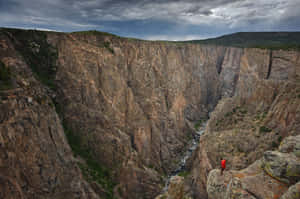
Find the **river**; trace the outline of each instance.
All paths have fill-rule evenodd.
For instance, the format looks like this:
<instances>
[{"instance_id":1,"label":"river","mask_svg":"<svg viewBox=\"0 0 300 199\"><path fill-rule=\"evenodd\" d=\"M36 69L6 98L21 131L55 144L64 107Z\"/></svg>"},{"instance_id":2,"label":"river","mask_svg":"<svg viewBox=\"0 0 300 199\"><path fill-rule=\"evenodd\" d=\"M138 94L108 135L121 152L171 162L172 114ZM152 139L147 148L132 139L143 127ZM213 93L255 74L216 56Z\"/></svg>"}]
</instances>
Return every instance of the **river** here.
<instances>
[{"instance_id":1,"label":"river","mask_svg":"<svg viewBox=\"0 0 300 199\"><path fill-rule=\"evenodd\" d=\"M193 136L189 144L190 146L186 152L185 151L184 155L180 161L178 166L167 178L166 183L165 181L165 186L162 191L162 193L165 193L168 189L169 184L171 179L173 176L177 176L180 173L185 171L186 167L186 162L191 156L197 147L199 143L200 137L204 132L206 127L206 122L200 126L198 130Z\"/></svg>"}]
</instances>

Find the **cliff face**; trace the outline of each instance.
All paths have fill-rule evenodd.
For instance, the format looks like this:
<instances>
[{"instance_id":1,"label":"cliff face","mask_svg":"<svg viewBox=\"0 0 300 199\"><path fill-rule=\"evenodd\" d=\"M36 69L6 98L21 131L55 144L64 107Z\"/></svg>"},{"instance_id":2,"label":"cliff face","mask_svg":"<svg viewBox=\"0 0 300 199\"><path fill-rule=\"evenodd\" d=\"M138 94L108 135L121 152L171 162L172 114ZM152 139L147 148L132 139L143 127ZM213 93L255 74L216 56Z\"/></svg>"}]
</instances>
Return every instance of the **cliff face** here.
<instances>
[{"instance_id":1,"label":"cliff face","mask_svg":"<svg viewBox=\"0 0 300 199\"><path fill-rule=\"evenodd\" d=\"M161 181L160 176L162 172L168 172L175 167L181 153L194 129L194 123L207 117L208 112L213 109L220 96L221 84L216 65L225 52L224 48L202 47L195 45L181 45L135 41L131 41L110 37L100 38L96 35L66 34L56 43L59 53L58 62L57 79L59 90L57 98L60 104L64 105L63 114L66 121L81 137L93 151L94 157L102 164L113 168L121 183L119 189L124 193L123 197L131 197L153 198L160 190ZM56 42L56 38L50 36L50 40ZM103 47L103 40L108 47Z\"/></svg>"},{"instance_id":2,"label":"cliff face","mask_svg":"<svg viewBox=\"0 0 300 199\"><path fill-rule=\"evenodd\" d=\"M8 36L0 32L0 58L3 68L1 68L0 113L0 198L14 199L37 198L99 198L90 187L88 183L83 179L80 169L76 166L76 162L73 156L64 134L63 128L56 112L48 91L41 83L34 78L31 70L17 51Z\"/></svg>"},{"instance_id":3,"label":"cliff face","mask_svg":"<svg viewBox=\"0 0 300 199\"><path fill-rule=\"evenodd\" d=\"M112 191L118 198L153 198L160 193L163 184L163 174L168 174L175 166L194 131L194 126L199 120L207 119L210 112L218 105L210 117L207 131L201 139L200 146L191 161L190 168L193 174L190 178L190 186L196 197L206 197L206 183L208 171L217 166L220 155L225 156L233 168L244 168L247 163L257 160L264 152L272 146L272 141L299 132L299 94L298 85L300 73L299 61L299 53L293 52L218 47L205 45L141 41L122 38L95 32L65 34L61 33L44 33L1 30L1 61L16 74L11 77L12 88L6 89L0 93L10 93L6 100L2 99L3 109L0 126L3 143L8 143L11 138L7 133L11 131L19 135L22 142L15 139L15 146L3 146L4 154L14 150L13 162L1 160L3 168L16 168L14 173L7 169L7 184L12 183L20 193L34 193L45 188L49 192L42 192L36 197L60 197L66 189L82 198L97 197L94 192L103 197L111 196ZM32 175L21 177L32 168L36 168L36 185L29 184ZM80 171L76 164L63 132L68 136L74 155L79 155L78 163ZM114 189L109 181L102 182L108 175L118 184ZM56 179L55 175L59 179L55 186L45 179ZM49 165L46 169L38 170L39 165ZM81 176L81 171L90 183L86 183ZM29 130L22 130L28 120ZM102 175L102 170L110 170L107 175ZM259 133L262 126L262 130L273 131L266 133ZM12 123L15 130L8 130ZM41 161L36 156L45 157ZM70 183L70 175L75 183ZM25 194L23 199L32 196ZM109 193L101 189L110 189ZM28 150L27 146L34 147ZM58 53L52 57L53 52Z\"/></svg>"},{"instance_id":4,"label":"cliff face","mask_svg":"<svg viewBox=\"0 0 300 199\"><path fill-rule=\"evenodd\" d=\"M264 151L276 148L284 137L291 135L298 135L300 131L299 123L300 119L299 92L299 53L290 51L273 51L253 49L245 49L240 58L239 67L234 73L237 77L235 91L232 98L223 98L212 113L205 133L201 138L197 153L194 154L191 170L191 185L197 199L199 195L203 198L207 197L205 192L208 174L211 169L219 167L220 158L224 158L228 160L228 169L243 169L263 156ZM263 187L263 181L258 181L259 184ZM229 70L233 71L230 66Z\"/></svg>"}]
</instances>

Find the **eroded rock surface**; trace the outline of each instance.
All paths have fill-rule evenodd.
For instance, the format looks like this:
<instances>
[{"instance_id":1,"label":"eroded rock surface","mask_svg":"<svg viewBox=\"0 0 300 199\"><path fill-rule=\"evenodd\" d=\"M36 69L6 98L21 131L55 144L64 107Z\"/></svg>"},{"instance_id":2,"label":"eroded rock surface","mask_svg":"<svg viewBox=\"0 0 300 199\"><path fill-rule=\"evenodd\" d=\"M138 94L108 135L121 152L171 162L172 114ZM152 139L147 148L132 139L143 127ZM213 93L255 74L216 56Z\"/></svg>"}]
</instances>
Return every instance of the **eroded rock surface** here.
<instances>
[{"instance_id":1,"label":"eroded rock surface","mask_svg":"<svg viewBox=\"0 0 300 199\"><path fill-rule=\"evenodd\" d=\"M9 37L1 32L0 35L0 60L10 71L12 86L8 88L0 88L0 194L0 198L8 199L55 198L60 199L67 198L94 199L99 198L83 178L80 170L77 166L71 150L67 142L61 122L55 110L53 102L49 96L49 90L36 80L30 68L15 49Z\"/></svg>"},{"instance_id":2,"label":"eroded rock surface","mask_svg":"<svg viewBox=\"0 0 300 199\"><path fill-rule=\"evenodd\" d=\"M245 169L238 171L234 170L226 171L223 176L220 175L220 171L217 169L210 171L207 184L207 188L208 198L214 199L216 198L229 199L238 198L242 199L269 198L291 198L299 196L299 187L297 182L299 182L300 170L298 165L300 161L292 152L288 153L283 153L276 151L266 151L262 159L258 160ZM284 145L288 148L292 147L295 142L290 140L295 139L298 137L292 136L287 138L287 141L283 141Z\"/></svg>"}]
</instances>

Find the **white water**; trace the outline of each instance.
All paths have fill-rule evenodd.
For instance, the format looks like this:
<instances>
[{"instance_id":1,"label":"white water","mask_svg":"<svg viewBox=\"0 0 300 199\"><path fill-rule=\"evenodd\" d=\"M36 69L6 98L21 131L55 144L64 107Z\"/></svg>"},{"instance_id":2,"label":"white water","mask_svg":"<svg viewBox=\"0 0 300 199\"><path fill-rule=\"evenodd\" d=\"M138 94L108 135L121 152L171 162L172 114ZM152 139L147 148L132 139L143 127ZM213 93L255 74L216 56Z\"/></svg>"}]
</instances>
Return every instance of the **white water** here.
<instances>
[{"instance_id":1,"label":"white water","mask_svg":"<svg viewBox=\"0 0 300 199\"><path fill-rule=\"evenodd\" d=\"M191 156L194 151L197 147L199 143L200 137L204 132L206 127L206 123L203 123L200 127L198 131L193 135L193 139L191 141L190 145L191 145L185 153L180 162L177 168L168 176L166 181L165 186L162 191L162 193L165 193L168 189L169 184L172 177L175 176L176 176L181 172L185 170L186 162Z\"/></svg>"}]
</instances>

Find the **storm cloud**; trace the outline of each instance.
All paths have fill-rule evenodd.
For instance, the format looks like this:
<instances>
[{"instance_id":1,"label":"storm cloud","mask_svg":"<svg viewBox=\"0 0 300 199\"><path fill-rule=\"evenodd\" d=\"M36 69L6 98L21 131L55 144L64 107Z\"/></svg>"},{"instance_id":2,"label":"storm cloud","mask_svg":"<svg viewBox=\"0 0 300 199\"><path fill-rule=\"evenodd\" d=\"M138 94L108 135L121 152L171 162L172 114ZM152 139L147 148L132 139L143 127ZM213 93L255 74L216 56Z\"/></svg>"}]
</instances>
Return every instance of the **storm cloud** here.
<instances>
[{"instance_id":1,"label":"storm cloud","mask_svg":"<svg viewBox=\"0 0 300 199\"><path fill-rule=\"evenodd\" d=\"M82 1L78 0L0 0L0 26L7 27L34 28L39 29L63 31L74 31L95 29L102 31L106 31L123 36L134 37L146 39L183 40L190 39L199 39L221 35L239 31L300 31L300 0L187 0L154 0L150 1L142 0L86 0Z\"/></svg>"}]
</instances>

